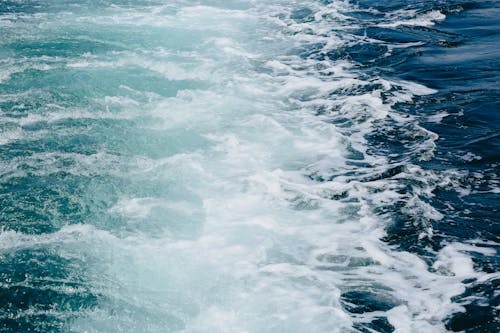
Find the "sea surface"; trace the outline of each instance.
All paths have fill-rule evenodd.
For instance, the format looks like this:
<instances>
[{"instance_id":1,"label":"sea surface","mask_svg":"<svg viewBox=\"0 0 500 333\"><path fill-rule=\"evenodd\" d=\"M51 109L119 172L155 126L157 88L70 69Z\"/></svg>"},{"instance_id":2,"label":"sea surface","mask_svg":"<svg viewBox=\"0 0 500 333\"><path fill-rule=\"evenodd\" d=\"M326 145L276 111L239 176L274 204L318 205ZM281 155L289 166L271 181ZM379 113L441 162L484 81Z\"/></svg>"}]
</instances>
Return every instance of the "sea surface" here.
<instances>
[{"instance_id":1,"label":"sea surface","mask_svg":"<svg viewBox=\"0 0 500 333\"><path fill-rule=\"evenodd\" d=\"M0 332L346 333L500 332L500 5L499 1L332 0L0 0Z\"/></svg>"}]
</instances>

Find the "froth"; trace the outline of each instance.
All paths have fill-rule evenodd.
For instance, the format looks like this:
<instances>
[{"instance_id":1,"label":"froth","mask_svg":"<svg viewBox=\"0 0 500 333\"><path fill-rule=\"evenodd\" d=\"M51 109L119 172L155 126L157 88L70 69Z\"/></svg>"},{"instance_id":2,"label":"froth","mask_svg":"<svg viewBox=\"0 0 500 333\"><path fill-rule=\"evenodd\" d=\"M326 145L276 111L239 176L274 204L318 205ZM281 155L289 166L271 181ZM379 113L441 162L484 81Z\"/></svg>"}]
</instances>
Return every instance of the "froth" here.
<instances>
[{"instance_id":1,"label":"froth","mask_svg":"<svg viewBox=\"0 0 500 333\"><path fill-rule=\"evenodd\" d=\"M88 119L111 124L127 119L121 127L103 126L98 153L47 152L10 160L5 169L24 163L36 169L33 173L43 175L65 172L93 179L97 176L107 179L113 198L94 199L101 187L86 187L85 198L101 209L84 225L65 226L53 234L32 236L10 231L0 232L1 248L6 251L43 246L59 249L58 255L65 258L84 257L94 269L85 276L87 285L100 297L97 305L78 314L71 324L73 330L101 331L196 332L348 332L355 325L383 317L399 332L444 332L443 319L461 308L450 299L464 290L463 279L482 276L473 270L470 248L451 243L440 251L434 264L380 241L393 217L383 211L395 202L404 204L403 212L411 217L422 238L433 237L432 222L443 217L422 198L430 197L434 188L453 183L460 176L450 172L441 176L410 163L414 160L432 157L437 135L422 128L414 117L397 112L393 106L436 91L415 83L390 79L367 73L355 61L325 56L363 38L349 33L358 24L348 14L354 7L345 1L334 1L327 5L305 1L303 10L297 13L296 2L242 2L241 9L225 8L224 4L191 6L180 0L167 7L150 5L144 8L113 7L97 17L76 11L78 26L92 25L97 32L107 32L108 27L161 29L162 34L172 33L173 39L141 41L124 49L50 60L50 66L82 71L128 69L141 72L145 80L135 85L112 81L117 86L90 100L93 104L86 108L53 107L50 111L11 120L18 128L39 122L53 123L65 119ZM389 129L405 130L418 138L404 146L408 150L398 162L371 146L368 137ZM430 25L445 18L439 11L422 14L404 12L388 17L387 27L402 25ZM347 311L365 296L378 304L373 311ZM174 83L174 88L167 93L144 83L160 74L160 86ZM21 130L0 135L0 145L25 136ZM74 15L68 15L60 27L68 26ZM410 191L404 189L417 182L422 185ZM123 128L135 134L123 139ZM43 138L48 133L38 130L36 135Z\"/></svg>"}]
</instances>

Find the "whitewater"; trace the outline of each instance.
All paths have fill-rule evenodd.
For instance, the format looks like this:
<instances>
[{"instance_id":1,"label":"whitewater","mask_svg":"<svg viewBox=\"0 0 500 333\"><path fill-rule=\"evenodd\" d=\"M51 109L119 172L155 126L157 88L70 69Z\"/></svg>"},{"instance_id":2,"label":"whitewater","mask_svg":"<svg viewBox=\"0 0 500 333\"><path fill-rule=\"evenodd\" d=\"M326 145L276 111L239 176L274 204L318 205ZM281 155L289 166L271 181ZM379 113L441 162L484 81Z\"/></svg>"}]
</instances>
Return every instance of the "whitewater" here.
<instances>
[{"instance_id":1,"label":"whitewater","mask_svg":"<svg viewBox=\"0 0 500 333\"><path fill-rule=\"evenodd\" d=\"M373 27L432 27L447 18L440 10L421 12L399 9L383 13L344 1L305 1L257 0L213 1L176 0L172 1L10 1L0 17L0 73L2 228L0 235L2 332L215 332L219 333L368 332L447 332L446 319L465 310L454 298L466 291L466 280L484 281L498 275L475 269L470 253L493 254L492 249L452 240L432 252L432 258L399 248L385 238L396 216L390 208L398 204L418 231L416 238L422 242L435 236L432 224L444 215L428 202L437 187L456 186L460 170L429 170L417 162L433 159L438 136L420 125L418 118L394 107L438 92L420 83L377 74L350 57L342 57L342 50L355 45L385 46L381 59L418 42L383 42L353 31L367 28L359 17L374 16ZM403 150L398 153L370 140L376 136L401 138Z\"/></svg>"}]
</instances>

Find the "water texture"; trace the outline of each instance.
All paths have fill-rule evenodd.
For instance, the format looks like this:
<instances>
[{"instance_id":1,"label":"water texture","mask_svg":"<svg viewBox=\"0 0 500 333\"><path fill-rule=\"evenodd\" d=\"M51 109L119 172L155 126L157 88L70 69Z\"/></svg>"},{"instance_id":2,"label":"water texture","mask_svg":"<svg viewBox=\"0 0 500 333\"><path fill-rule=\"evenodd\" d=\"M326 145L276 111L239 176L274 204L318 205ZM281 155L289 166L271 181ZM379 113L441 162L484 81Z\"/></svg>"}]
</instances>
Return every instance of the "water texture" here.
<instances>
[{"instance_id":1,"label":"water texture","mask_svg":"<svg viewBox=\"0 0 500 333\"><path fill-rule=\"evenodd\" d=\"M500 9L496 1L445 1L187 0L88 0L1 0L0 15L0 332L145 332L226 333L363 332L498 332L500 328L499 220L500 172L499 58Z\"/></svg>"}]
</instances>

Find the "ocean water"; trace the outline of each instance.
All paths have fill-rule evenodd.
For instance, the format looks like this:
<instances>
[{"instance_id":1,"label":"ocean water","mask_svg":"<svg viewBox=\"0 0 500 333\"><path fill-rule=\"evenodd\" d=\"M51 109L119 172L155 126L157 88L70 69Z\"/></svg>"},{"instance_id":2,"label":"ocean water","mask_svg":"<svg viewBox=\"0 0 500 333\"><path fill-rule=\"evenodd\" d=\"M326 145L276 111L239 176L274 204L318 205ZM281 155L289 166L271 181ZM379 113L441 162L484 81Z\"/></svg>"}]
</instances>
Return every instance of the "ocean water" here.
<instances>
[{"instance_id":1,"label":"ocean water","mask_svg":"<svg viewBox=\"0 0 500 333\"><path fill-rule=\"evenodd\" d=\"M1 0L0 9L0 332L178 332L191 333L498 332L500 303L499 245L500 153L499 75L500 67L500 8L496 1L479 1L179 0Z\"/></svg>"}]
</instances>

